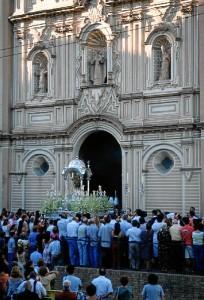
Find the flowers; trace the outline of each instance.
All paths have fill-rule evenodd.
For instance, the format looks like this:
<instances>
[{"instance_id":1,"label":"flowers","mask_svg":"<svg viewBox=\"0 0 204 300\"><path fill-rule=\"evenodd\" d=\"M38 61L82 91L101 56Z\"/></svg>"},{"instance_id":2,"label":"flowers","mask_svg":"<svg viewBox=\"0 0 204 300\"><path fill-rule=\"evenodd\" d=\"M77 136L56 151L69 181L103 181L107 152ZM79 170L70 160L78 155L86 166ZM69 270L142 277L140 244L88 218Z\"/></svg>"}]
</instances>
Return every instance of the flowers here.
<instances>
[{"instance_id":1,"label":"flowers","mask_svg":"<svg viewBox=\"0 0 204 300\"><path fill-rule=\"evenodd\" d=\"M42 206L42 211L47 214L51 214L59 210L59 209L62 205L62 198L60 197L49 197L44 200L43 199Z\"/></svg>"},{"instance_id":2,"label":"flowers","mask_svg":"<svg viewBox=\"0 0 204 300\"><path fill-rule=\"evenodd\" d=\"M70 203L70 208L72 211L86 213L95 214L96 213L107 211L113 208L113 206L109 201L108 197L104 196L102 197L98 197L94 195L90 195L88 196L84 196L80 197L74 201Z\"/></svg>"}]
</instances>

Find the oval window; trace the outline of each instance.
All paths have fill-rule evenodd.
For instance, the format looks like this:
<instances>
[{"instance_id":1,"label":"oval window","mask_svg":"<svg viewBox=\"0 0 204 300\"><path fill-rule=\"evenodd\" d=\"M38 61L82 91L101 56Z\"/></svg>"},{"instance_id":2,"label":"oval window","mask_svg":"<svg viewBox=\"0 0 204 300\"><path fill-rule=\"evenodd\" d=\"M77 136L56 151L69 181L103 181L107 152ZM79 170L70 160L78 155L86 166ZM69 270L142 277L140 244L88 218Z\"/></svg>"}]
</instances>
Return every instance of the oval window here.
<instances>
[{"instance_id":1,"label":"oval window","mask_svg":"<svg viewBox=\"0 0 204 300\"><path fill-rule=\"evenodd\" d=\"M173 167L174 166L174 162L173 157L169 154L170 153L166 151L162 151L158 153L154 159L154 166L157 171L161 174L164 175L169 173Z\"/></svg>"},{"instance_id":2,"label":"oval window","mask_svg":"<svg viewBox=\"0 0 204 300\"><path fill-rule=\"evenodd\" d=\"M45 175L48 172L49 168L49 164L46 159L42 156L38 156L33 163L33 172L34 172L36 176L40 177Z\"/></svg>"}]
</instances>

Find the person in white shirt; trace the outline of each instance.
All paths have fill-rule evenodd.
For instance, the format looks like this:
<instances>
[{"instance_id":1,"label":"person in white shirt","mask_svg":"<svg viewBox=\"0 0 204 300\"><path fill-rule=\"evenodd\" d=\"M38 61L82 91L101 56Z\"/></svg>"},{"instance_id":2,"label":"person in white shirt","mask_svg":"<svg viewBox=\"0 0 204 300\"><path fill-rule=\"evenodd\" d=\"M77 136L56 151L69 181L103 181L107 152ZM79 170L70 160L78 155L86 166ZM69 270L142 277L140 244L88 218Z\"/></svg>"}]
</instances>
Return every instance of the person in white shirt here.
<instances>
[{"instance_id":1,"label":"person in white shirt","mask_svg":"<svg viewBox=\"0 0 204 300\"><path fill-rule=\"evenodd\" d=\"M40 281L36 280L36 274L33 270L30 274L30 278L29 280L31 284L31 291L37 293L40 299L41 299L47 295L46 289L45 289ZM24 291L25 291L25 282L23 281L19 286L17 290L17 292L18 294Z\"/></svg>"},{"instance_id":2,"label":"person in white shirt","mask_svg":"<svg viewBox=\"0 0 204 300\"><path fill-rule=\"evenodd\" d=\"M79 222L79 218L76 216L71 215L73 218L73 220L67 224L67 239L69 250L70 259L70 263L75 266L79 266L79 257L77 241L78 233Z\"/></svg>"},{"instance_id":3,"label":"person in white shirt","mask_svg":"<svg viewBox=\"0 0 204 300\"><path fill-rule=\"evenodd\" d=\"M67 236L67 225L70 221L67 217L65 213L64 213L60 215L61 219L57 221L57 225L59 233L60 242L61 246L61 253L62 263L65 265L70 263L69 254L68 246L66 238Z\"/></svg>"},{"instance_id":4,"label":"person in white shirt","mask_svg":"<svg viewBox=\"0 0 204 300\"><path fill-rule=\"evenodd\" d=\"M93 279L92 284L95 285L96 289L96 294L99 300L101 297L101 299L106 300L110 299L109 296L112 295L113 291L112 283L111 280L106 277L105 278L106 273L106 269L102 267L99 270L99 275L97 278Z\"/></svg>"},{"instance_id":5,"label":"person in white shirt","mask_svg":"<svg viewBox=\"0 0 204 300\"><path fill-rule=\"evenodd\" d=\"M141 235L142 231L139 227L138 229L139 224L138 221L134 220L132 220L132 228L131 228L126 231L126 235L129 239L129 253L130 265L131 269L135 270L139 270L140 264L140 251Z\"/></svg>"},{"instance_id":6,"label":"person in white shirt","mask_svg":"<svg viewBox=\"0 0 204 300\"><path fill-rule=\"evenodd\" d=\"M57 236L55 236L54 235L53 240L49 245L48 250L49 253L50 251L51 257L51 263L50 270L53 270L55 266L59 264L60 260L60 256L61 250L60 241L59 241Z\"/></svg>"}]
</instances>

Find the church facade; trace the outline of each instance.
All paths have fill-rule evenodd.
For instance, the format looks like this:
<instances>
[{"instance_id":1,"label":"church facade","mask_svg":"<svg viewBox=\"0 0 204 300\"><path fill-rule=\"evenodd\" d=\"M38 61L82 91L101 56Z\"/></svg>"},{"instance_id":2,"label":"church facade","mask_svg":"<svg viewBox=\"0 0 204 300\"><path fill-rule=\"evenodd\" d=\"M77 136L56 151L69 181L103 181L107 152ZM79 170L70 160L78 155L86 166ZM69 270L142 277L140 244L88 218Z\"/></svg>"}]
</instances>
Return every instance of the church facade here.
<instances>
[{"instance_id":1,"label":"church facade","mask_svg":"<svg viewBox=\"0 0 204 300\"><path fill-rule=\"evenodd\" d=\"M53 184L57 192L63 196L71 184L69 180L65 182L61 174L64 167L79 155L81 147L88 137L97 132L105 132L113 137L121 151L121 197L120 202L123 209L129 207L133 210L140 208L149 212L157 207L164 211L175 211L185 214L192 205L201 216L204 208L202 201L203 190L202 179L203 175L202 114L202 76L203 64L200 51L203 39L199 30L202 26L202 5L195 1L176 1L92 0L9 0L1 2L1 27L2 32L0 65L2 75L0 79L2 91L0 106L1 119L0 137L0 174L2 185L0 195L2 207L6 206L13 210L23 207L28 211L38 209L47 192Z\"/></svg>"}]
</instances>

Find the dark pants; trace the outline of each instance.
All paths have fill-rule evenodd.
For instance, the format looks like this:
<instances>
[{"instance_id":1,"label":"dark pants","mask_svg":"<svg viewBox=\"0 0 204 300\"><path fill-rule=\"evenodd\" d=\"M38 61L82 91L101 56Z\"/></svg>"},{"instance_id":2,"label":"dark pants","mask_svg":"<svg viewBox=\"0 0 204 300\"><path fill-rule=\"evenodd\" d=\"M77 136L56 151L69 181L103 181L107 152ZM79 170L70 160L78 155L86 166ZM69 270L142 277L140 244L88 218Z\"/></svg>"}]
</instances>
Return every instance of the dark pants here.
<instances>
[{"instance_id":1,"label":"dark pants","mask_svg":"<svg viewBox=\"0 0 204 300\"><path fill-rule=\"evenodd\" d=\"M102 247L101 245L101 263L103 267L107 268L111 268L112 266L112 251L111 247Z\"/></svg>"},{"instance_id":2,"label":"dark pants","mask_svg":"<svg viewBox=\"0 0 204 300\"><path fill-rule=\"evenodd\" d=\"M183 270L184 259L184 255L182 243L181 241L173 241L171 242L170 259L170 265L171 269L172 269L178 272L182 272Z\"/></svg>"},{"instance_id":3,"label":"dark pants","mask_svg":"<svg viewBox=\"0 0 204 300\"><path fill-rule=\"evenodd\" d=\"M69 250L67 241L65 237L63 236L60 237L61 253L61 261L63 265L69 265L70 263Z\"/></svg>"}]
</instances>

